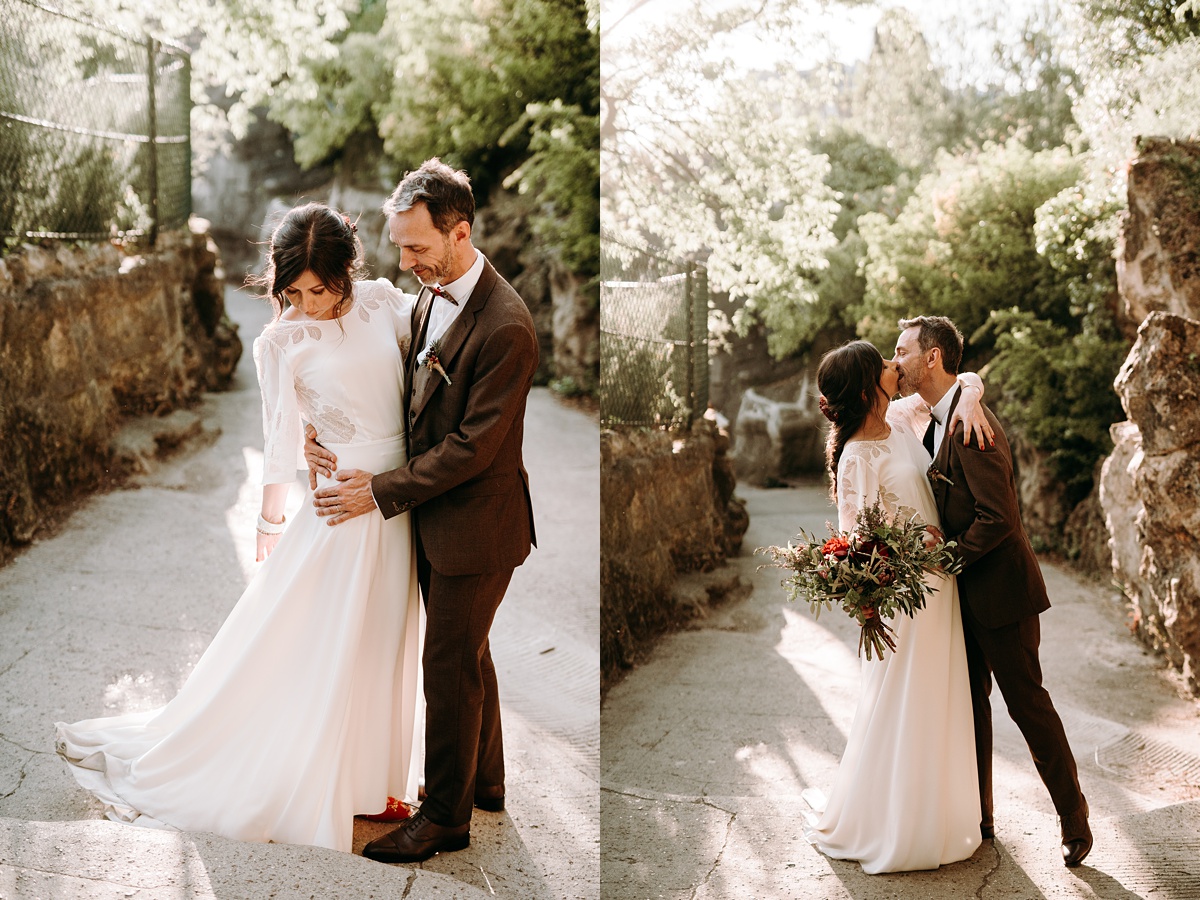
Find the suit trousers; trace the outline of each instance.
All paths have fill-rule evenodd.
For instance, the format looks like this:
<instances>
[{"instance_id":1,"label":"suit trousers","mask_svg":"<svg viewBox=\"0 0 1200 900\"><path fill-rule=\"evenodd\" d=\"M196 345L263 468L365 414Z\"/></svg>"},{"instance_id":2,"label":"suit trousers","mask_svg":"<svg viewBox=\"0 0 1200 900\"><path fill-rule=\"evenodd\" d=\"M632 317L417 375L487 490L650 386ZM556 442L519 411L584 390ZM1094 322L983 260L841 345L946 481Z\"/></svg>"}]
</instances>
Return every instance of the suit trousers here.
<instances>
[{"instance_id":1,"label":"suit trousers","mask_svg":"<svg viewBox=\"0 0 1200 900\"><path fill-rule=\"evenodd\" d=\"M425 798L421 809L433 823L451 827L469 823L475 795L494 796L503 794L504 767L500 709L495 668L490 655L489 632L496 612L511 579L513 570L476 575L448 576L432 569L417 535L418 576L427 616L423 659L424 690L426 702L425 745Z\"/></svg>"},{"instance_id":2,"label":"suit trousers","mask_svg":"<svg viewBox=\"0 0 1200 900\"><path fill-rule=\"evenodd\" d=\"M993 824L992 765L993 736L990 698L992 678L996 682L1013 719L1025 739L1040 777L1049 791L1058 815L1063 816L1077 812L1083 803L1075 761L1062 724L1048 692L1043 686L1038 651L1040 643L1040 621L1037 615L1028 616L1011 625L995 628L986 627L973 614L964 599L961 605L973 710L983 826Z\"/></svg>"}]
</instances>

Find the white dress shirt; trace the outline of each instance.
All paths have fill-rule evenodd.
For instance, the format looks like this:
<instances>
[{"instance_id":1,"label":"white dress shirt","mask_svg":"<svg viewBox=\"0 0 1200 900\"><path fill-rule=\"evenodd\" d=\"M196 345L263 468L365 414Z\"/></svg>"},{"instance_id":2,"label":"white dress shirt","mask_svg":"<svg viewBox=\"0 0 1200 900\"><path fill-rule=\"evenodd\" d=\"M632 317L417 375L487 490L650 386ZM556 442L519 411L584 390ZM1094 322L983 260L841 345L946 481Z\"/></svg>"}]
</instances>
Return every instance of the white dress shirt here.
<instances>
[{"instance_id":1,"label":"white dress shirt","mask_svg":"<svg viewBox=\"0 0 1200 900\"><path fill-rule=\"evenodd\" d=\"M935 423L933 441L933 456L936 460L946 429L946 423L956 390L961 388L962 384L957 384L948 389L940 400L930 410Z\"/></svg>"},{"instance_id":2,"label":"white dress shirt","mask_svg":"<svg viewBox=\"0 0 1200 900\"><path fill-rule=\"evenodd\" d=\"M454 322L465 306L475 288L482 273L485 259L482 253L477 248L475 259L470 268L459 278L447 284L440 285L441 289L448 293L458 304L452 303L446 298L435 295L430 310L425 343L417 359L417 365L424 365L428 350L431 344L442 337Z\"/></svg>"}]
</instances>

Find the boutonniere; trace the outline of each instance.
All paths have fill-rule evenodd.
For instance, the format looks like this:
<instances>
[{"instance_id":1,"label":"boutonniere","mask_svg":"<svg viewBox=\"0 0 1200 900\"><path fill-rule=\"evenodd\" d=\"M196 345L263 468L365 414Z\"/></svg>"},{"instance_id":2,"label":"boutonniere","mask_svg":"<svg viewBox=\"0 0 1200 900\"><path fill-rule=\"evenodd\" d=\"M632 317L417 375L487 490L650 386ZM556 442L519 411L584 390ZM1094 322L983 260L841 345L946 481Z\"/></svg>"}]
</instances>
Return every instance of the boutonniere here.
<instances>
[{"instance_id":1,"label":"boutonniere","mask_svg":"<svg viewBox=\"0 0 1200 900\"><path fill-rule=\"evenodd\" d=\"M940 481L945 483L950 486L954 486L954 482L940 472L936 465L931 464L927 471L927 475L934 486Z\"/></svg>"},{"instance_id":2,"label":"boutonniere","mask_svg":"<svg viewBox=\"0 0 1200 900\"><path fill-rule=\"evenodd\" d=\"M440 347L440 341L436 339L430 343L430 344L425 356L424 367L441 375L448 386L453 384L440 361L439 357Z\"/></svg>"}]
</instances>

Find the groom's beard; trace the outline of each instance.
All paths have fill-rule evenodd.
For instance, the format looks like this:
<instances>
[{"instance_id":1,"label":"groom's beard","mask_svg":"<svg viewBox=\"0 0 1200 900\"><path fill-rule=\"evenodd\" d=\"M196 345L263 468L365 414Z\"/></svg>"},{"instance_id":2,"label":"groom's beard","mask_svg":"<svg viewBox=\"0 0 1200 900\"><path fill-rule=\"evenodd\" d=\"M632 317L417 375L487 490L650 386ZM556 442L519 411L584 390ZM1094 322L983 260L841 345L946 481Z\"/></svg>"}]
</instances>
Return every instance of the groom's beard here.
<instances>
[{"instance_id":1,"label":"groom's beard","mask_svg":"<svg viewBox=\"0 0 1200 900\"><path fill-rule=\"evenodd\" d=\"M443 242L443 253L436 264L430 267L425 267L424 277L418 276L419 280L425 285L440 284L445 284L447 279L453 268L454 263L453 250L449 237L444 237Z\"/></svg>"},{"instance_id":2,"label":"groom's beard","mask_svg":"<svg viewBox=\"0 0 1200 900\"><path fill-rule=\"evenodd\" d=\"M920 384L914 382L905 374L903 374L898 383L898 393L900 397L907 397L919 392Z\"/></svg>"}]
</instances>

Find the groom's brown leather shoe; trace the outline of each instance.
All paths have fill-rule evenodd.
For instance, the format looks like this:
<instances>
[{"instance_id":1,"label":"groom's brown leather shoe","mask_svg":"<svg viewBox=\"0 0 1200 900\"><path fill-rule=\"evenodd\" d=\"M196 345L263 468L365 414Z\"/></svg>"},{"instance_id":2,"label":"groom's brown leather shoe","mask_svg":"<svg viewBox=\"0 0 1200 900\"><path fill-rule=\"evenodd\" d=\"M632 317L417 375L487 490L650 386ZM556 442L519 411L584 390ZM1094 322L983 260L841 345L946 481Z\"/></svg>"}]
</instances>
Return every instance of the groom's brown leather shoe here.
<instances>
[{"instance_id":1,"label":"groom's brown leather shoe","mask_svg":"<svg viewBox=\"0 0 1200 900\"><path fill-rule=\"evenodd\" d=\"M415 815L399 828L366 845L363 851L363 857L385 863L409 863L423 861L440 852L462 850L470 845L469 823L459 826L442 826L429 820L420 810Z\"/></svg>"},{"instance_id":2,"label":"groom's brown leather shoe","mask_svg":"<svg viewBox=\"0 0 1200 900\"><path fill-rule=\"evenodd\" d=\"M1079 866L1092 849L1093 837L1088 822L1089 809L1085 800L1076 812L1068 816L1061 817L1062 843L1062 852L1065 865L1072 868Z\"/></svg>"}]
</instances>

